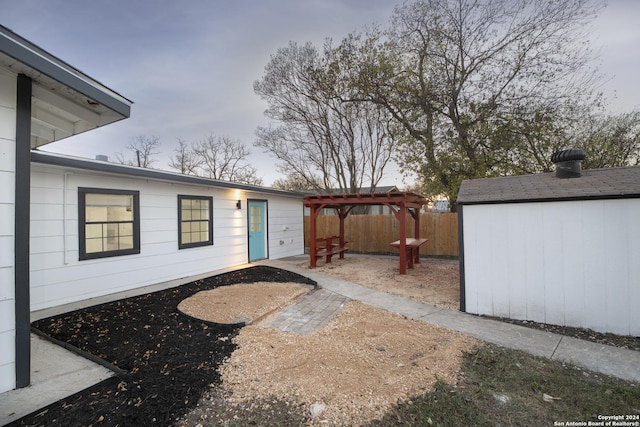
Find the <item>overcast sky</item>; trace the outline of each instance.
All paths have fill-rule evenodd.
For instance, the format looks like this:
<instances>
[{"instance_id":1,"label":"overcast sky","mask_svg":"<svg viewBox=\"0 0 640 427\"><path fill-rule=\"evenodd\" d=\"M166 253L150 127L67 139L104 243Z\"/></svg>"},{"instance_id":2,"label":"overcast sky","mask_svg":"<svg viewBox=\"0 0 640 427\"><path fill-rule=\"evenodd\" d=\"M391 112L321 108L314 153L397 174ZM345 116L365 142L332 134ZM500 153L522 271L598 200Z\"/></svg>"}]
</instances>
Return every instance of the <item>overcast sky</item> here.
<instances>
[{"instance_id":1,"label":"overcast sky","mask_svg":"<svg viewBox=\"0 0 640 427\"><path fill-rule=\"evenodd\" d=\"M335 45L346 35L374 23L386 25L396 0L201 0L197 1L135 0L88 1L84 0L0 0L0 23L114 90L134 102L130 118L114 124L46 146L48 151L93 158L99 153L112 157L137 135L159 136L163 152L154 167L167 169L167 161L180 137L190 143L211 134L229 136L245 143L253 151L250 160L267 186L281 176L274 169L275 159L252 146L256 127L267 123L263 113L267 106L253 91L253 82L261 77L271 55L292 40L300 44L310 41L320 47L325 38L333 38ZM610 109L617 114L640 106L640 84L637 79L640 66L640 0L611 0L595 22L592 34L594 45L600 49L600 70L609 77L603 88L611 102ZM381 184L404 186L401 177L391 170Z\"/></svg>"}]
</instances>

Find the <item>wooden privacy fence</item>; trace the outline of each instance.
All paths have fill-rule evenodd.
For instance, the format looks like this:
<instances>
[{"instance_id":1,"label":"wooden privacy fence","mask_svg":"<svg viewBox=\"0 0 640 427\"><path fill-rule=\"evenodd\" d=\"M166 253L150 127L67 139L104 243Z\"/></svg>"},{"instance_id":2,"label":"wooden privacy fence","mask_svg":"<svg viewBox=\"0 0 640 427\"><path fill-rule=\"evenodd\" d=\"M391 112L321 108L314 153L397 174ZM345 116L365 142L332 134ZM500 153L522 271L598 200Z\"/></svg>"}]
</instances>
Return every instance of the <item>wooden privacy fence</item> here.
<instances>
[{"instance_id":1,"label":"wooden privacy fence","mask_svg":"<svg viewBox=\"0 0 640 427\"><path fill-rule=\"evenodd\" d=\"M354 252L371 253L383 253L398 254L397 250L388 244L399 239L399 222L393 214L383 215L356 215L350 214L345 220L345 238L348 248ZM458 225L456 213L422 213L420 219L420 236L430 240L420 248L420 254L424 256L458 256ZM318 237L325 237L339 234L339 219L337 215L319 215L316 222ZM309 217L305 215L305 247L309 248ZM413 237L414 220L408 219L406 227L407 237Z\"/></svg>"}]
</instances>

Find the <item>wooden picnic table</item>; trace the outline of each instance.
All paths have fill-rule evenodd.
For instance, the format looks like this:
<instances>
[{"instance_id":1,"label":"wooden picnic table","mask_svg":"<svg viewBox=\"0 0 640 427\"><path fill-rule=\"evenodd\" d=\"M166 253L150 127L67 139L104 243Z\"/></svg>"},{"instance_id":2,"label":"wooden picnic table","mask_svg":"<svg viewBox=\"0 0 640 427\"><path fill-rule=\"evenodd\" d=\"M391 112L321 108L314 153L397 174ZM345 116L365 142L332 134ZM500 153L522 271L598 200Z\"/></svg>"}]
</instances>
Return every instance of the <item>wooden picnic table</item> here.
<instances>
[{"instance_id":1,"label":"wooden picnic table","mask_svg":"<svg viewBox=\"0 0 640 427\"><path fill-rule=\"evenodd\" d=\"M316 239L316 246L315 257L318 258L325 257L325 263L331 263L331 259L333 255L338 254L340 259L344 259L344 252L348 250L346 246L347 242L343 242L341 245L339 241L340 237L338 236L328 236L330 237Z\"/></svg>"},{"instance_id":2,"label":"wooden picnic table","mask_svg":"<svg viewBox=\"0 0 640 427\"><path fill-rule=\"evenodd\" d=\"M419 247L429 240L425 238L406 238L405 245L405 250L408 256L406 257L409 269L413 269L415 264L420 264L419 253ZM396 240L398 241L391 242L389 246L395 247L399 249L401 245L401 240Z\"/></svg>"}]
</instances>

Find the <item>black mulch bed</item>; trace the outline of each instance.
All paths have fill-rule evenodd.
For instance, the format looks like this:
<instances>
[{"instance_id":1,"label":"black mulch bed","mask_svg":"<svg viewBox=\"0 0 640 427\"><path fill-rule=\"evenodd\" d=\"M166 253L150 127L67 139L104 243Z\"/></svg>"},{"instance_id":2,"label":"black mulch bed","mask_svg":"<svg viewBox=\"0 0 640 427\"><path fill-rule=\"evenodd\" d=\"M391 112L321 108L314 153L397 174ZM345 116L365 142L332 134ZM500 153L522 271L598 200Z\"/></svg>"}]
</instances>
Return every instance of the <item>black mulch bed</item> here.
<instances>
[{"instance_id":1,"label":"black mulch bed","mask_svg":"<svg viewBox=\"0 0 640 427\"><path fill-rule=\"evenodd\" d=\"M310 279L284 270L263 266L257 266L212 277L170 289L88 308L34 322L33 326L45 334L94 355L126 372L23 418L10 425L19 426L168 426L190 411L210 385L221 383L217 367L236 349L231 340L239 330L238 326L221 325L200 321L178 313L177 306L182 300L200 291L237 283L250 283L258 281L279 282L294 282L315 285Z\"/></svg>"}]
</instances>

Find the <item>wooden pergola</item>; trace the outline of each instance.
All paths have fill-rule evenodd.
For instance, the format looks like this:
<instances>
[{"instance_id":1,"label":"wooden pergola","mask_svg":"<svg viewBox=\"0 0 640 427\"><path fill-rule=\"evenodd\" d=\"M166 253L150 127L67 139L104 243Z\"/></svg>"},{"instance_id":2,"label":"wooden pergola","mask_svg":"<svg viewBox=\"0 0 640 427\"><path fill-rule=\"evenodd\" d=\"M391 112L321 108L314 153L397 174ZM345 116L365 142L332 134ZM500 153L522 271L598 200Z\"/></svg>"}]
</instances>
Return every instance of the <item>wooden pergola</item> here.
<instances>
[{"instance_id":1,"label":"wooden pergola","mask_svg":"<svg viewBox=\"0 0 640 427\"><path fill-rule=\"evenodd\" d=\"M410 240L414 242L419 240L423 243L424 239L420 239L420 210L427 202L426 198L418 194L405 192L390 192L388 193L344 194L325 194L309 195L304 198L304 206L310 208L310 266L315 268L318 256L316 245L317 238L316 229L316 220L322 209L331 208L335 210L339 218L339 247L343 249L340 255L342 259L345 243L344 220L355 206L366 205L381 205L388 206L400 223L400 233L399 240L393 246L398 248L400 255L400 274L406 274L407 263L410 262L410 268L413 264L413 258L409 259L407 253L411 257L415 256L418 263L417 250L412 249L416 246L407 243L406 223L408 214L414 219L414 238Z\"/></svg>"}]
</instances>

